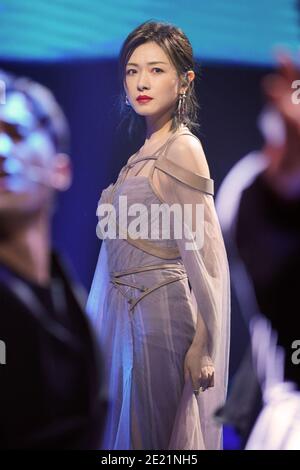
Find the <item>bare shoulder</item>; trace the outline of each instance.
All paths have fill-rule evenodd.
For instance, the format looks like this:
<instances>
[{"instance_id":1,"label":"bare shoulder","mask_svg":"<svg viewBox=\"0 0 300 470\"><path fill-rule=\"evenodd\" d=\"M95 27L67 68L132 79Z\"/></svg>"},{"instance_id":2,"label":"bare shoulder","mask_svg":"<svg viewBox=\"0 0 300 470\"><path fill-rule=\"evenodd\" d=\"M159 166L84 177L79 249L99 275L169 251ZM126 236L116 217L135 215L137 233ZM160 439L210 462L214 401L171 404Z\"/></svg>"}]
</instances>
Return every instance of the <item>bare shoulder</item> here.
<instances>
[{"instance_id":1,"label":"bare shoulder","mask_svg":"<svg viewBox=\"0 0 300 470\"><path fill-rule=\"evenodd\" d=\"M210 174L209 167L207 161L201 142L196 138L191 135L184 134L186 135L179 135L170 145L167 152L167 158L182 167L183 167L192 172L210 179Z\"/></svg>"}]
</instances>

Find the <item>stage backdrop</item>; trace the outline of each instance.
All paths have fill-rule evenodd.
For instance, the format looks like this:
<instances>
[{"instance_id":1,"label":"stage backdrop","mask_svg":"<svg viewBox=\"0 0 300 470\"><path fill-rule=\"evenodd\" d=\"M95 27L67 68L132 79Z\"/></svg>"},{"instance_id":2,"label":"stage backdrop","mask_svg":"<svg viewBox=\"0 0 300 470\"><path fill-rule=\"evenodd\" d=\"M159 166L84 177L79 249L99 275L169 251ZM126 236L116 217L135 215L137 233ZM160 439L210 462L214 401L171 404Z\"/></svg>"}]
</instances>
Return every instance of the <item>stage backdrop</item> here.
<instances>
[{"instance_id":1,"label":"stage backdrop","mask_svg":"<svg viewBox=\"0 0 300 470\"><path fill-rule=\"evenodd\" d=\"M144 21L150 19L169 21L179 26L188 33L196 55L206 60L242 62L260 64L273 63L272 48L278 44L284 45L295 52L299 46L299 35L298 0L157 0L115 0L108 2L96 0L53 0L49 3L42 0L0 0L0 56L17 58L62 60L72 57L78 58L95 57L109 58L116 57L121 43L131 29Z\"/></svg>"},{"instance_id":2,"label":"stage backdrop","mask_svg":"<svg viewBox=\"0 0 300 470\"><path fill-rule=\"evenodd\" d=\"M127 1L115 0L108 4L94 0L87 2L76 0L53 1L49 3L37 1L0 0L0 67L20 75L27 75L49 87L54 93L65 112L70 124L72 137L71 148L74 176L73 184L70 190L58 198L53 231L55 246L69 257L80 281L89 290L101 243L96 237L96 208L101 191L112 182L129 157L143 142L143 135L131 141L124 126L119 126L119 87L117 73L117 55L122 41L133 28L147 19L170 21L183 28L190 38L201 68L201 76L196 90L201 107L199 119L201 128L198 134L203 144L217 192L224 177L236 161L261 145L261 138L256 127L256 120L263 103L260 88L261 77L272 69L274 46L280 43L295 52L300 43L299 26L299 2L294 0L278 1L268 0L236 1L232 0L164 1ZM247 342L246 330L238 310L233 292L231 372L235 371Z\"/></svg>"}]
</instances>

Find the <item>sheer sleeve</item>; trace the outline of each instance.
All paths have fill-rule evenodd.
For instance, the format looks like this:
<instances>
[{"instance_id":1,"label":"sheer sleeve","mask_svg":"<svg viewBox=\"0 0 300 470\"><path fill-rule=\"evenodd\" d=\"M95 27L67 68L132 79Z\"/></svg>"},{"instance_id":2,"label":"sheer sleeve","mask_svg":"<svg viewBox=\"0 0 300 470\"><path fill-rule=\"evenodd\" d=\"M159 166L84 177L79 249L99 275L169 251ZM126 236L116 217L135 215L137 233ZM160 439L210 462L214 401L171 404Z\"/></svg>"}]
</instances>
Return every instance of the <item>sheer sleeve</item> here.
<instances>
[{"instance_id":1,"label":"sheer sleeve","mask_svg":"<svg viewBox=\"0 0 300 470\"><path fill-rule=\"evenodd\" d=\"M110 279L108 267L108 255L105 240L103 240L101 244L100 250L96 267L86 307L87 313L95 327L99 330L103 330L103 319L105 315L107 297L110 285ZM105 204L110 202L113 188L113 184L111 184L102 191L100 198L98 202L98 206L101 204Z\"/></svg>"},{"instance_id":2,"label":"sheer sleeve","mask_svg":"<svg viewBox=\"0 0 300 470\"><path fill-rule=\"evenodd\" d=\"M153 188L161 201L170 205L179 204L183 211L183 216L179 221L180 213L174 212L174 220L182 229L182 238L176 239L178 248L190 282L192 293L192 301L197 314L202 316L208 335L208 351L214 361L215 371L215 386L200 394L197 400L199 406L202 433L206 448L216 449L220 447L220 434L215 427L212 417L214 410L223 403L226 395L228 370L230 316L230 285L228 263L223 239L214 203L213 192L213 180L202 176L189 169L194 167L193 156L184 155L184 166L174 162L171 155L157 161L152 177ZM173 434L173 447L178 448L185 445L184 426L188 429L189 416L185 414L184 410L191 410L192 402L187 402L189 396L190 401L196 398L184 391L181 409L176 419L178 425Z\"/></svg>"}]
</instances>

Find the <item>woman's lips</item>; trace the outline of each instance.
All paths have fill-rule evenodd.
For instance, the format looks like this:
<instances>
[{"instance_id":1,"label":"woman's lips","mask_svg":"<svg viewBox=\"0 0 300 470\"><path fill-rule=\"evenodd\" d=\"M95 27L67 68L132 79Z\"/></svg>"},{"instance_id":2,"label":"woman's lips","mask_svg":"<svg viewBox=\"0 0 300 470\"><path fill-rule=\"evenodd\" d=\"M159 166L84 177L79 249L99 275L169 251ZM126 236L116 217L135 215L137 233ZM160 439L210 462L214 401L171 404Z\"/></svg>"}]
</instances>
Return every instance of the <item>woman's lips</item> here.
<instances>
[{"instance_id":1,"label":"woman's lips","mask_svg":"<svg viewBox=\"0 0 300 470\"><path fill-rule=\"evenodd\" d=\"M153 99L151 98L139 98L136 100L140 103L147 103Z\"/></svg>"}]
</instances>

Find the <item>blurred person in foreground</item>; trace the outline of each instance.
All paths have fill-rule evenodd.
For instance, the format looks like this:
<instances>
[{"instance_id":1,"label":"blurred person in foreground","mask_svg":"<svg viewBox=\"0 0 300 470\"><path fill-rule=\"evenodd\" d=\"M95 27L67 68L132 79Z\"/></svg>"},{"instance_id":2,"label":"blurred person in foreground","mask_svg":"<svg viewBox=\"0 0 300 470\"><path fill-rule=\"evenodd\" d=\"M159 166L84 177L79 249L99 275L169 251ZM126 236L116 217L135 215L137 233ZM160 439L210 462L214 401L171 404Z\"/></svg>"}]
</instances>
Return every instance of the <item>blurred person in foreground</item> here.
<instances>
[{"instance_id":1,"label":"blurred person in foreground","mask_svg":"<svg viewBox=\"0 0 300 470\"><path fill-rule=\"evenodd\" d=\"M71 183L71 169L68 154L68 126L62 111L50 91L41 85L23 77L17 78L0 70L2 93L0 108L0 335L2 350L2 360L0 366L0 448L55 449L89 449L98 447L106 408L106 403L101 376L101 356L80 300L80 287L74 285L62 267L58 256L52 252L50 231L55 192L67 190Z\"/></svg>"},{"instance_id":2,"label":"blurred person in foreground","mask_svg":"<svg viewBox=\"0 0 300 470\"><path fill-rule=\"evenodd\" d=\"M278 70L264 78L262 86L268 102L259 118L259 126L265 141L262 149L249 154L236 164L224 180L218 195L217 208L228 252L233 282L241 308L247 323L255 323L254 317L261 315L270 323L284 357L282 380L294 383L296 390L300 389L300 367L295 355L295 341L300 340L300 299L299 295L300 235L300 71L287 54L282 53L278 56L279 62ZM240 434L245 445L257 417L263 406L262 397L265 401L265 386L260 379L266 373L270 377L270 361L271 351L266 350L264 355L254 359L249 348L238 371L226 404L217 414L218 419L234 426ZM267 437L267 425L263 433L265 437L280 447L278 435L271 434ZM254 333L260 340L267 343L268 335ZM259 446L264 444L251 439L251 445ZM284 397L276 394L277 403ZM285 423L281 420L281 428L285 428ZM272 373L280 375L280 370Z\"/></svg>"}]
</instances>

